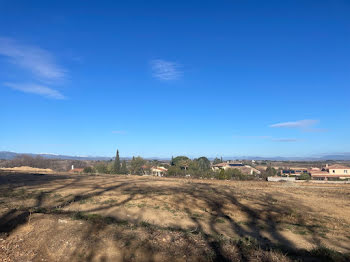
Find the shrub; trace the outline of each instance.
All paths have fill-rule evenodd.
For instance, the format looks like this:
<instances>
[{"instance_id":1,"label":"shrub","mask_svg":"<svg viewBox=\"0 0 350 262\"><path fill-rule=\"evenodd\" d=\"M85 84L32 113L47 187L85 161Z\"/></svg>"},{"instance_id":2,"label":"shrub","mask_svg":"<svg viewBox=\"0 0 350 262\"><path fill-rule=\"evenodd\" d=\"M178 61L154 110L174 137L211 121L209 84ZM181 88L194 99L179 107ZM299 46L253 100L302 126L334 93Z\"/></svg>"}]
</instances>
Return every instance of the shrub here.
<instances>
[{"instance_id":1,"label":"shrub","mask_svg":"<svg viewBox=\"0 0 350 262\"><path fill-rule=\"evenodd\" d=\"M101 174L105 174L109 172L108 169L108 167L106 163L104 162L98 162L100 163L96 164L95 168L97 172Z\"/></svg>"},{"instance_id":2,"label":"shrub","mask_svg":"<svg viewBox=\"0 0 350 262\"><path fill-rule=\"evenodd\" d=\"M310 174L304 173L299 176L299 180L310 180L311 178L311 176L309 175Z\"/></svg>"},{"instance_id":3,"label":"shrub","mask_svg":"<svg viewBox=\"0 0 350 262\"><path fill-rule=\"evenodd\" d=\"M83 171L85 173L94 173L95 171L93 167L87 166L89 167L85 167Z\"/></svg>"}]
</instances>

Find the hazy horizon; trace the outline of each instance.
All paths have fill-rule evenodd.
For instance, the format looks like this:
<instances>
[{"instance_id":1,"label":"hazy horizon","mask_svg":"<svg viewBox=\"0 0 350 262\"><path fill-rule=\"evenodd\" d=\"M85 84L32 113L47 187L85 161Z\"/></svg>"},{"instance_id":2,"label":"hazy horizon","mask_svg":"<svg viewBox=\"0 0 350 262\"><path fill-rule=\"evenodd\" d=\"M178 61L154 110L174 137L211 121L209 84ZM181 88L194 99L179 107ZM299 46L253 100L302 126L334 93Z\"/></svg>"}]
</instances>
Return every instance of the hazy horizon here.
<instances>
[{"instance_id":1,"label":"hazy horizon","mask_svg":"<svg viewBox=\"0 0 350 262\"><path fill-rule=\"evenodd\" d=\"M120 157L123 159L130 159L133 157L140 156L146 159L152 159L169 160L173 157L180 156L186 156L190 158L190 159L194 159L200 157L206 157L209 159L221 158L224 160L232 160L236 159L247 160L260 160L267 159L265 160L274 159L297 160L303 161L303 159L308 160L313 160L311 159L319 160L350 160L350 152L334 152L332 153L327 153L315 155L307 155L303 156L299 155L292 156L270 155L272 156L252 155L224 155L220 156L218 155L214 156L208 155L190 155L182 154L167 156L155 156L129 155L125 155L121 154ZM78 155L70 155L53 153L45 152L26 152L4 151L0 151L0 158L2 153L7 152L18 154L48 155L55 156L62 156L82 158L109 158L111 159L115 157L115 155L86 155L82 154ZM329 159L326 159L325 157L333 157Z\"/></svg>"}]
</instances>

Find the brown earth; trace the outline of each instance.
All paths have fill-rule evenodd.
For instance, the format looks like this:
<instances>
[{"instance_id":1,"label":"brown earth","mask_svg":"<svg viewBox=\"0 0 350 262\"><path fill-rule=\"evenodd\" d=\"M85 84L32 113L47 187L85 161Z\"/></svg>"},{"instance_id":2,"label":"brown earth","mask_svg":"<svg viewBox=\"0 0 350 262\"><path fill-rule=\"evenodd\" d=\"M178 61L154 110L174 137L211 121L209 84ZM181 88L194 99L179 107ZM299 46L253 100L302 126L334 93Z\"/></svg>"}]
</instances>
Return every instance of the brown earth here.
<instances>
[{"instance_id":1,"label":"brown earth","mask_svg":"<svg viewBox=\"0 0 350 262\"><path fill-rule=\"evenodd\" d=\"M20 166L20 167L2 168L0 168L0 171L14 172L31 173L52 173L53 171L52 169L46 168L35 168L27 166Z\"/></svg>"},{"instance_id":2,"label":"brown earth","mask_svg":"<svg viewBox=\"0 0 350 262\"><path fill-rule=\"evenodd\" d=\"M294 261L348 261L350 249L350 185L318 184L269 183L265 182L200 180L108 175L89 176L84 175L0 173L0 261Z\"/></svg>"}]
</instances>

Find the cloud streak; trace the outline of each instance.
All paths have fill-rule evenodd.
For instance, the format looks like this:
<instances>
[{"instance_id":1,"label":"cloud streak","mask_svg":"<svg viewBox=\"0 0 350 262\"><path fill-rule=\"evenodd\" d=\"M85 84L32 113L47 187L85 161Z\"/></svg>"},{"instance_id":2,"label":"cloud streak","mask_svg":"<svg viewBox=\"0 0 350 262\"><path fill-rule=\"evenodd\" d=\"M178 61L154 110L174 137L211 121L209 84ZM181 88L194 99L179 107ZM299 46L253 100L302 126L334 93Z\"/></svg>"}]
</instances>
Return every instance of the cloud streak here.
<instances>
[{"instance_id":1,"label":"cloud streak","mask_svg":"<svg viewBox=\"0 0 350 262\"><path fill-rule=\"evenodd\" d=\"M319 123L319 120L313 120L309 119L311 120L302 120L290 122L283 122L270 125L269 127L274 128L300 128L304 129L309 128Z\"/></svg>"},{"instance_id":2,"label":"cloud streak","mask_svg":"<svg viewBox=\"0 0 350 262\"><path fill-rule=\"evenodd\" d=\"M47 86L50 85L60 83L66 78L66 70L57 65L53 55L49 52L38 47L22 45L10 38L0 37L0 55L8 58L8 62L29 73L30 83L12 83L6 82L4 85L18 91L40 95L47 98L56 99L65 99L65 96L57 90ZM34 83L32 82L40 82L40 84Z\"/></svg>"},{"instance_id":3,"label":"cloud streak","mask_svg":"<svg viewBox=\"0 0 350 262\"><path fill-rule=\"evenodd\" d=\"M116 130L111 132L114 134L126 134L126 131L120 130Z\"/></svg>"},{"instance_id":4,"label":"cloud streak","mask_svg":"<svg viewBox=\"0 0 350 262\"><path fill-rule=\"evenodd\" d=\"M37 47L31 46L27 46L18 44L17 42L10 38L6 38L0 37L0 55L8 57L11 63L31 72L34 75L41 81L53 81L62 80L65 76L66 72L56 64L55 60L52 54L45 50Z\"/></svg>"},{"instance_id":5,"label":"cloud streak","mask_svg":"<svg viewBox=\"0 0 350 262\"><path fill-rule=\"evenodd\" d=\"M243 136L235 135L232 137L237 138L241 138L254 139L258 139L270 141L275 142L296 142L301 141L295 138L275 138L271 136Z\"/></svg>"},{"instance_id":6,"label":"cloud streak","mask_svg":"<svg viewBox=\"0 0 350 262\"><path fill-rule=\"evenodd\" d=\"M278 142L297 142L300 140L293 138L274 138L272 139L271 140L271 141Z\"/></svg>"},{"instance_id":7,"label":"cloud streak","mask_svg":"<svg viewBox=\"0 0 350 262\"><path fill-rule=\"evenodd\" d=\"M30 93L40 95L49 98L61 100L61 99L65 99L65 96L58 91L48 87L40 85L32 84L22 84L8 83L4 83L4 85L11 88L15 90L21 91L26 93Z\"/></svg>"},{"instance_id":8,"label":"cloud streak","mask_svg":"<svg viewBox=\"0 0 350 262\"><path fill-rule=\"evenodd\" d=\"M180 67L177 63L158 59L151 61L152 75L156 78L163 81L167 81L176 80L180 78L182 74L182 73L179 68L181 68Z\"/></svg>"}]
</instances>

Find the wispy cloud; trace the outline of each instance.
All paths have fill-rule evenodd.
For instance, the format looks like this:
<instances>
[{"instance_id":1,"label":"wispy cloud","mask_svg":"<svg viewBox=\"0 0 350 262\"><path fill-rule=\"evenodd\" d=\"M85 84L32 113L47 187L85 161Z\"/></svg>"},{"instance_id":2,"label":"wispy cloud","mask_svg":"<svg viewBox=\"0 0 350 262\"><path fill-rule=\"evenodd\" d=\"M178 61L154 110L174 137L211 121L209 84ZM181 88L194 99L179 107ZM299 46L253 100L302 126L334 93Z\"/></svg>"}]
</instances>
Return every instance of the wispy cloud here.
<instances>
[{"instance_id":1,"label":"wispy cloud","mask_svg":"<svg viewBox=\"0 0 350 262\"><path fill-rule=\"evenodd\" d=\"M16 90L23 91L21 92L36 94L41 95L45 97L56 99L65 99L65 96L58 91L48 87L40 85L32 84L22 84L8 83L4 83L4 85L13 89Z\"/></svg>"},{"instance_id":2,"label":"wispy cloud","mask_svg":"<svg viewBox=\"0 0 350 262\"><path fill-rule=\"evenodd\" d=\"M301 141L295 138L275 138L271 136L245 136L235 135L232 137L236 138L240 138L253 139L259 139L271 141L276 142L296 142Z\"/></svg>"},{"instance_id":3,"label":"wispy cloud","mask_svg":"<svg viewBox=\"0 0 350 262\"><path fill-rule=\"evenodd\" d=\"M152 73L154 77L160 80L167 81L175 80L180 78L182 74L179 64L172 62L159 59L155 59L157 60L152 60L151 63Z\"/></svg>"},{"instance_id":4,"label":"wispy cloud","mask_svg":"<svg viewBox=\"0 0 350 262\"><path fill-rule=\"evenodd\" d=\"M111 132L114 134L126 134L126 131L120 130L116 130Z\"/></svg>"},{"instance_id":5,"label":"wispy cloud","mask_svg":"<svg viewBox=\"0 0 350 262\"><path fill-rule=\"evenodd\" d=\"M290 128L299 129L303 131L303 132L307 132L318 133L326 132L330 131L328 129L320 128L313 127L321 122L319 120L307 119L308 120L303 120L287 122L283 122L271 125L268 127L275 128Z\"/></svg>"},{"instance_id":6,"label":"wispy cloud","mask_svg":"<svg viewBox=\"0 0 350 262\"><path fill-rule=\"evenodd\" d=\"M0 55L7 56L10 62L22 68L31 72L42 81L46 80L49 81L62 80L65 76L65 70L61 68L57 65L53 56L50 52L35 46L28 46L22 45L10 38L6 38L0 37Z\"/></svg>"},{"instance_id":7,"label":"wispy cloud","mask_svg":"<svg viewBox=\"0 0 350 262\"><path fill-rule=\"evenodd\" d=\"M290 122L283 122L270 125L270 127L275 128L300 128L304 129L309 128L319 123L319 120L313 120L309 119L311 120L302 120Z\"/></svg>"},{"instance_id":8,"label":"wispy cloud","mask_svg":"<svg viewBox=\"0 0 350 262\"><path fill-rule=\"evenodd\" d=\"M278 142L296 142L300 140L293 138L274 138L270 140L273 140L271 141Z\"/></svg>"},{"instance_id":9,"label":"wispy cloud","mask_svg":"<svg viewBox=\"0 0 350 262\"><path fill-rule=\"evenodd\" d=\"M7 86L20 91L39 95L50 98L59 99L64 99L65 97L58 91L53 88L47 86L62 82L66 77L66 71L56 63L54 56L46 50L35 46L24 45L19 43L13 39L10 38L0 37L0 56L4 56L7 57L9 62L14 65L29 73L30 83L3 83ZM39 82L42 84L36 84L32 82Z\"/></svg>"},{"instance_id":10,"label":"wispy cloud","mask_svg":"<svg viewBox=\"0 0 350 262\"><path fill-rule=\"evenodd\" d=\"M259 139L269 139L272 137L270 136L261 136L245 135L235 135L232 137L237 138L244 138Z\"/></svg>"}]
</instances>

